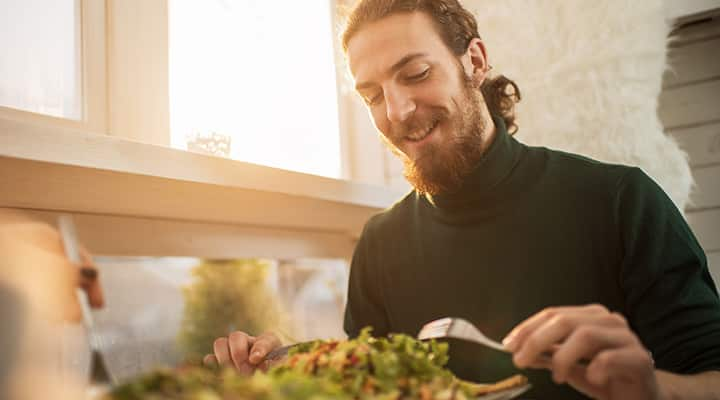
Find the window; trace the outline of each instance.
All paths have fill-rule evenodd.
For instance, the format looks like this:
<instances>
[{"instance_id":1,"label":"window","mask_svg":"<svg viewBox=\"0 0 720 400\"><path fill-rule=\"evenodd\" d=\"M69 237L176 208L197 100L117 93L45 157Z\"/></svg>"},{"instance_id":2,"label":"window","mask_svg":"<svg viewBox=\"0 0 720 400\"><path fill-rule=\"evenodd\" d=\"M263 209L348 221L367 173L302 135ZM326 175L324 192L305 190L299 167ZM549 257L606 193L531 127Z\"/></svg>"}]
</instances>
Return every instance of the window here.
<instances>
[{"instance_id":1,"label":"window","mask_svg":"<svg viewBox=\"0 0 720 400\"><path fill-rule=\"evenodd\" d=\"M331 1L294 1L272 2L257 0L215 0L209 1L169 0L169 80L171 145L176 148L206 151L244 161L280 168L337 178L341 176L341 158L336 75L334 61Z\"/></svg>"},{"instance_id":2,"label":"window","mask_svg":"<svg viewBox=\"0 0 720 400\"><path fill-rule=\"evenodd\" d=\"M82 119L81 39L80 0L0 0L0 47L3 53L0 59L0 106L58 117L77 120Z\"/></svg>"}]
</instances>

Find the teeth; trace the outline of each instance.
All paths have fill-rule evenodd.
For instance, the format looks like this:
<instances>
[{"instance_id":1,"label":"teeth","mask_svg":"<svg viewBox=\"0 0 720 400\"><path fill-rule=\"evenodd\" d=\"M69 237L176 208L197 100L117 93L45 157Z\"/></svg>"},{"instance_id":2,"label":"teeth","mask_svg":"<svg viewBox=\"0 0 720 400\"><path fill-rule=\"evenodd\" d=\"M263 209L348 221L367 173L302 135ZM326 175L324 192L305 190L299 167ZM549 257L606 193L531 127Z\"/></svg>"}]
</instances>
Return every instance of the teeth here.
<instances>
[{"instance_id":1,"label":"teeth","mask_svg":"<svg viewBox=\"0 0 720 400\"><path fill-rule=\"evenodd\" d=\"M429 127L423 130L419 130L410 134L406 136L407 139L415 141L418 141L422 139L428 135L433 128L434 128L435 124L434 124Z\"/></svg>"}]
</instances>

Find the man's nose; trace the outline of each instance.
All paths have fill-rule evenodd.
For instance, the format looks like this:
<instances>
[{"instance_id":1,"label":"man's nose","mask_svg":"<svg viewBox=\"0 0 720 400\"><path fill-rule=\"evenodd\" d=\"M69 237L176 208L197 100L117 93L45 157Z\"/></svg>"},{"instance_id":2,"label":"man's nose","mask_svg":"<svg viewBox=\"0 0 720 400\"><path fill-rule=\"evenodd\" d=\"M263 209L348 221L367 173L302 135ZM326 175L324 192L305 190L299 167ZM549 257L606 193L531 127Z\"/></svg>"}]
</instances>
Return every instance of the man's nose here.
<instances>
[{"instance_id":1,"label":"man's nose","mask_svg":"<svg viewBox=\"0 0 720 400\"><path fill-rule=\"evenodd\" d=\"M401 90L395 90L389 93L386 93L386 111L388 120L393 123L401 123L406 121L415 111L416 107L414 99L407 93Z\"/></svg>"}]
</instances>

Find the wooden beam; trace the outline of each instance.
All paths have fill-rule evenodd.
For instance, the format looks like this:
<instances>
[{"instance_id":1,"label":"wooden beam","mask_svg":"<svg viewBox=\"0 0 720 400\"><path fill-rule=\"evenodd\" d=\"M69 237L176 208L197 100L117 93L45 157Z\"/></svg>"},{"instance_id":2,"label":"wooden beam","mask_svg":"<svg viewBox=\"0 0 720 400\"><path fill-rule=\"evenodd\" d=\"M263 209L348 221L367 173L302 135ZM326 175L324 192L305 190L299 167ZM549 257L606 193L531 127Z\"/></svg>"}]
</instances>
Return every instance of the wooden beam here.
<instances>
[{"instance_id":1,"label":"wooden beam","mask_svg":"<svg viewBox=\"0 0 720 400\"><path fill-rule=\"evenodd\" d=\"M229 224L188 222L157 219L73 213L80 239L93 255L130 256L185 256L215 258L257 257L294 259L302 257L339 258L350 258L356 242L350 236L336 233L309 231L298 231ZM59 212L26 210L32 215L52 225L56 225Z\"/></svg>"},{"instance_id":2,"label":"wooden beam","mask_svg":"<svg viewBox=\"0 0 720 400\"><path fill-rule=\"evenodd\" d=\"M159 145L170 145L170 105L168 73L169 58L168 33L168 0L107 0L108 27L107 31L108 69L108 134Z\"/></svg>"}]
</instances>

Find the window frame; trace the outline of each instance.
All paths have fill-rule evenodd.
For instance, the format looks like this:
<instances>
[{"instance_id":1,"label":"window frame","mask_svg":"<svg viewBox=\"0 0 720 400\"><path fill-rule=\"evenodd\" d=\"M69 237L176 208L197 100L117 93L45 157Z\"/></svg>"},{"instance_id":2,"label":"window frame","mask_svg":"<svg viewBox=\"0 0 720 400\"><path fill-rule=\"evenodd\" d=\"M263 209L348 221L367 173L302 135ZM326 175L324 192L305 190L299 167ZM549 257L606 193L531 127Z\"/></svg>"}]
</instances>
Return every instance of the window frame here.
<instances>
[{"instance_id":1,"label":"window frame","mask_svg":"<svg viewBox=\"0 0 720 400\"><path fill-rule=\"evenodd\" d=\"M109 255L176 255L195 256L336 257L349 259L366 220L401 197L405 192L386 188L382 144L372 132L367 114L352 91L338 85L340 117L343 177L354 180L334 179L197 154L165 147L170 141L168 110L168 0L80 0L82 15L83 120L76 121L9 109L0 110L0 207L21 208L52 224L59 213L76 214L80 233L93 253ZM346 78L344 67L337 67L338 82ZM358 173L358 168L373 168L371 175Z\"/></svg>"}]
</instances>

